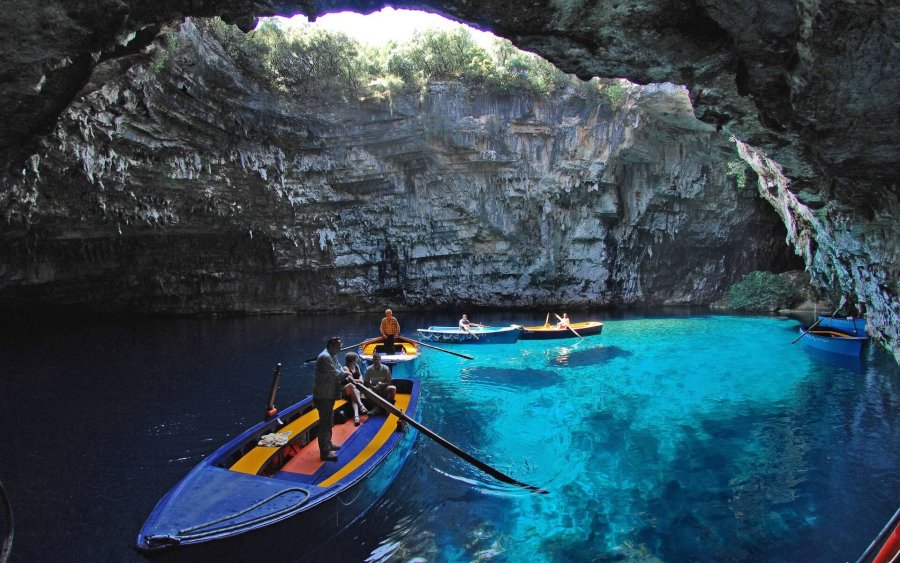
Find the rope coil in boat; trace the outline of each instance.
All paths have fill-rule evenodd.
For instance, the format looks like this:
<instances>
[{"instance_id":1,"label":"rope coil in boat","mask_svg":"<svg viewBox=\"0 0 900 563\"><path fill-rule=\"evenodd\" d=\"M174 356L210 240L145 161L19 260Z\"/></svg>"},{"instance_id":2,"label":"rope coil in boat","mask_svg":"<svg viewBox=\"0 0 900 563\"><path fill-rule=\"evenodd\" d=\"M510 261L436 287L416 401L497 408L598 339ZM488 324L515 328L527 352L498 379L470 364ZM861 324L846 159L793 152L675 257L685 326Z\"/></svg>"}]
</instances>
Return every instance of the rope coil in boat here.
<instances>
[{"instance_id":1,"label":"rope coil in boat","mask_svg":"<svg viewBox=\"0 0 900 563\"><path fill-rule=\"evenodd\" d=\"M146 536L147 544L154 545L175 544L185 540L197 539L250 526L254 524L279 517L295 510L306 502L312 493L302 488L289 488L280 491L238 512L222 517L218 519L179 530L177 535L162 535ZM241 516L256 509L282 495L294 492L306 495L301 501L295 504L263 516L258 517L239 523L203 531L198 531Z\"/></svg>"}]
</instances>

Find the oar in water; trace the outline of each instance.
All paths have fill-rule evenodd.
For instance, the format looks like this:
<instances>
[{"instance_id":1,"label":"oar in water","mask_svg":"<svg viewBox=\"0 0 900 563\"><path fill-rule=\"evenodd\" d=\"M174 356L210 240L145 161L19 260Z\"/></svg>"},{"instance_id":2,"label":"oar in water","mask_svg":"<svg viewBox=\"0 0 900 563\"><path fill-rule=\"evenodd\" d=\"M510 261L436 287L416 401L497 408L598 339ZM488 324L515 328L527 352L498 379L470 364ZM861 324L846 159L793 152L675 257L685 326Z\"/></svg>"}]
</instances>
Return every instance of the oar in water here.
<instances>
[{"instance_id":1,"label":"oar in water","mask_svg":"<svg viewBox=\"0 0 900 563\"><path fill-rule=\"evenodd\" d=\"M581 339L583 339L583 337L573 328L568 324L566 322L565 326L572 332ZM553 314L560 320L558 321L563 322L563 319L556 314Z\"/></svg>"},{"instance_id":2,"label":"oar in water","mask_svg":"<svg viewBox=\"0 0 900 563\"><path fill-rule=\"evenodd\" d=\"M820 323L822 320L820 316L813 324L809 326L805 332L801 333L801 335L790 343L794 344L804 337L806 335L812 331L812 329ZM832 314L831 317L834 317L844 304L846 299L845 297L842 297L838 306Z\"/></svg>"},{"instance_id":3,"label":"oar in water","mask_svg":"<svg viewBox=\"0 0 900 563\"><path fill-rule=\"evenodd\" d=\"M401 337L408 341L418 344L418 345L434 349L470 360L474 359L473 357L465 354L458 353L438 347L427 344L411 338L405 337Z\"/></svg>"},{"instance_id":4,"label":"oar in water","mask_svg":"<svg viewBox=\"0 0 900 563\"><path fill-rule=\"evenodd\" d=\"M344 347L339 350L339 352L341 352L355 348L359 346L365 342L365 341L359 343ZM317 357L313 357L305 360L304 363L308 363L311 362L316 361Z\"/></svg>"},{"instance_id":5,"label":"oar in water","mask_svg":"<svg viewBox=\"0 0 900 563\"><path fill-rule=\"evenodd\" d=\"M387 411L403 420L448 450L496 479L502 482L514 485L536 493L547 494L549 491L521 482L476 458L453 444L409 416L365 385L351 380L354 385L369 399Z\"/></svg>"}]
</instances>

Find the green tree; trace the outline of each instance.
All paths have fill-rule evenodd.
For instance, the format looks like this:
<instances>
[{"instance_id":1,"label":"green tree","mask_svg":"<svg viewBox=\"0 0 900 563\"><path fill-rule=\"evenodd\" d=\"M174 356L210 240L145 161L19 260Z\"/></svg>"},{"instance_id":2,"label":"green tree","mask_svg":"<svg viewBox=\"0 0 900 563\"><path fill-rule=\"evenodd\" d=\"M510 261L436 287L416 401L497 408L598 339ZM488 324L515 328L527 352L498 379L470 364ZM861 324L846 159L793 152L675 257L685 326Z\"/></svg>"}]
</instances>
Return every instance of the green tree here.
<instances>
[{"instance_id":1,"label":"green tree","mask_svg":"<svg viewBox=\"0 0 900 563\"><path fill-rule=\"evenodd\" d=\"M729 161L726 166L726 176L734 176L738 188L742 189L746 186L747 180L747 173L746 175L747 165L742 159L736 159L735 160Z\"/></svg>"},{"instance_id":2,"label":"green tree","mask_svg":"<svg viewBox=\"0 0 900 563\"><path fill-rule=\"evenodd\" d=\"M309 99L350 101L367 98L386 101L392 109L395 98L405 88L417 87L424 93L429 83L440 80L453 80L490 88L502 93L547 96L560 89L568 87L576 81L536 55L518 50L508 41L497 38L489 49L481 47L466 28L460 26L449 31L428 30L401 44L393 42L383 47L363 46L344 34L326 31L311 25L288 29L281 28L272 20L268 20L247 35L217 19L207 25L239 68L275 90Z\"/></svg>"},{"instance_id":3,"label":"green tree","mask_svg":"<svg viewBox=\"0 0 900 563\"><path fill-rule=\"evenodd\" d=\"M620 109L624 104L628 97L629 91L618 79L607 83L600 82L600 91L610 108L614 110Z\"/></svg>"},{"instance_id":4,"label":"green tree","mask_svg":"<svg viewBox=\"0 0 900 563\"><path fill-rule=\"evenodd\" d=\"M738 310L757 312L766 312L794 306L801 298L800 292L791 281L774 273L762 271L749 272L741 281L734 284L729 288L726 298L729 307Z\"/></svg>"},{"instance_id":5,"label":"green tree","mask_svg":"<svg viewBox=\"0 0 900 563\"><path fill-rule=\"evenodd\" d=\"M391 74L386 74L373 79L369 84L370 90L373 98L387 100L390 108L391 113L393 116L393 103L396 96L399 92L403 90L404 84L403 80L398 76Z\"/></svg>"}]
</instances>

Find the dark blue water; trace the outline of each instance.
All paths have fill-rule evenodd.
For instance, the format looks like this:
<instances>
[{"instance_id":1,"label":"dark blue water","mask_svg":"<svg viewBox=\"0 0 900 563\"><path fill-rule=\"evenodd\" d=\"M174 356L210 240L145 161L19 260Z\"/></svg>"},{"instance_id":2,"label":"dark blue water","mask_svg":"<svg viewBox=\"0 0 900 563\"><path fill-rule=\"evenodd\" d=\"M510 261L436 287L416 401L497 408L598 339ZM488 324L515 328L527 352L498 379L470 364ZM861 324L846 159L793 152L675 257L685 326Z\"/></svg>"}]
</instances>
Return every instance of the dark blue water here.
<instances>
[{"instance_id":1,"label":"dark blue water","mask_svg":"<svg viewBox=\"0 0 900 563\"><path fill-rule=\"evenodd\" d=\"M762 317L703 316L633 317L605 320L603 335L586 339L452 348L476 357L470 361L429 349L420 362L426 425L478 457L521 480L553 491L550 495L531 495L498 483L421 436L398 481L374 510L318 553L321 560L536 561L657 560L670 561L855 561L900 503L900 371L888 354L871 346L860 364L839 365L792 345L799 321ZM380 316L291 317L240 319L22 322L3 327L0 405L0 477L13 499L17 530L11 561L140 561L132 547L136 533L156 502L197 462L263 415L275 363L284 363L279 403L282 407L310 393L313 372L302 360L316 356L328 334L340 333L348 345L374 335ZM400 315L405 335L417 327L455 322L455 315ZM481 314L474 320L490 324L543 322L542 312L533 315Z\"/></svg>"}]
</instances>

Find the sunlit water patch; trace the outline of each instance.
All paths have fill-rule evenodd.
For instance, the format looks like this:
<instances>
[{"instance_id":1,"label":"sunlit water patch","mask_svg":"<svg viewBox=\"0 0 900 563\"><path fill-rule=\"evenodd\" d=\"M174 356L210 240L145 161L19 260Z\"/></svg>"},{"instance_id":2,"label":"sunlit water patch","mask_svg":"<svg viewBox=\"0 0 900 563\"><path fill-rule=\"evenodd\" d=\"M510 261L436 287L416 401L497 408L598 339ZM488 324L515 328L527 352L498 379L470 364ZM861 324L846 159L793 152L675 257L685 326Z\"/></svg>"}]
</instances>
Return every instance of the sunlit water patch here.
<instances>
[{"instance_id":1,"label":"sunlit water patch","mask_svg":"<svg viewBox=\"0 0 900 563\"><path fill-rule=\"evenodd\" d=\"M828 365L791 344L797 322L784 319L708 316L691 318L608 321L602 335L581 340L528 341L508 346L468 347L472 362L439 353L426 355L421 372L426 396L424 419L440 433L488 463L521 480L553 491L548 496L521 494L505 485L505 494L491 493L498 485L458 459L427 444L429 463L474 488L459 507L449 501L435 519L460 519L435 537L432 556L440 560L505 560L590 561L599 559L724 560L792 560L824 548L811 538L825 539L849 515L833 513L834 497L848 487L868 491L872 485L853 485L854 477L844 473L846 402L860 401L853 394L866 384L857 373ZM897 467L897 451L884 458L877 451L884 441L868 447L859 435L853 464ZM897 413L872 412L882 422L881 435L896 436ZM897 401L895 370L889 377L890 396ZM834 394L843 388L843 401Z\"/></svg>"}]
</instances>

